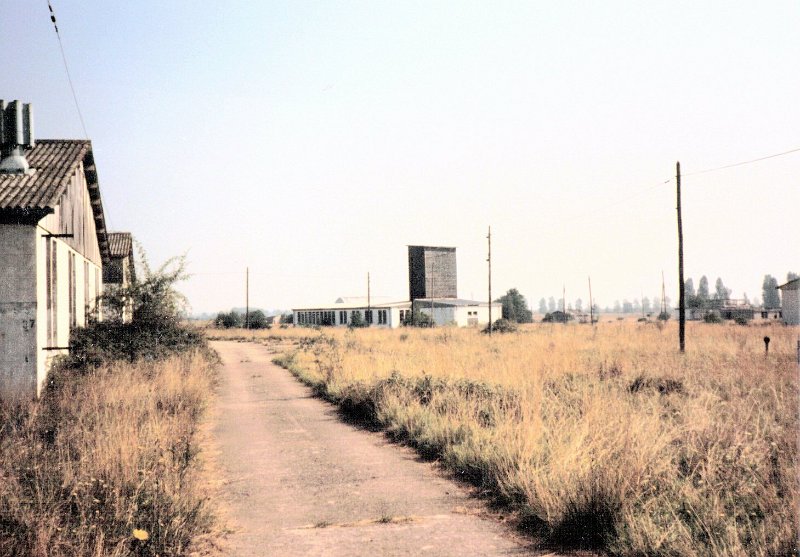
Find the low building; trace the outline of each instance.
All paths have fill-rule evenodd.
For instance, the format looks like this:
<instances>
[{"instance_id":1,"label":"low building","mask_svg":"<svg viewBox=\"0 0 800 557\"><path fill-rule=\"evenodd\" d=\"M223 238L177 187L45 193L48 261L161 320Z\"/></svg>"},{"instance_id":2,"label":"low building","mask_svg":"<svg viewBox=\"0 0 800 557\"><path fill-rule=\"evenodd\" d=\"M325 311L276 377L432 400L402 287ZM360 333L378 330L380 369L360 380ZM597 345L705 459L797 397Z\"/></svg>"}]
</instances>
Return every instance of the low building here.
<instances>
[{"instance_id":1,"label":"low building","mask_svg":"<svg viewBox=\"0 0 800 557\"><path fill-rule=\"evenodd\" d=\"M489 321L489 304L485 302L450 298L425 299L419 298L412 303L411 301L368 303L364 301L342 301L326 305L322 304L293 309L294 324L301 326L349 326L355 323L361 323L371 326L385 328L396 328L406 324L415 310L424 315L433 316L433 321L436 326L452 325L461 327L486 325ZM492 303L492 319L500 319L502 312L502 303Z\"/></svg>"},{"instance_id":2,"label":"low building","mask_svg":"<svg viewBox=\"0 0 800 557\"><path fill-rule=\"evenodd\" d=\"M103 281L107 294L116 289L127 288L135 279L135 270L132 235L128 232L109 232L108 236L110 259L103 267ZM118 309L106 308L116 314L105 316L111 319L118 319L124 322L130 322L132 318L132 306L130 301Z\"/></svg>"},{"instance_id":3,"label":"low building","mask_svg":"<svg viewBox=\"0 0 800 557\"><path fill-rule=\"evenodd\" d=\"M50 360L56 355L67 353L71 329L86 325L102 292L102 267L110 258L104 215L91 143L87 140L33 140L30 120L24 121L23 104L0 102L0 118L4 119L4 126L0 126L0 287L0 392L13 396L32 397L42 393Z\"/></svg>"},{"instance_id":4,"label":"low building","mask_svg":"<svg viewBox=\"0 0 800 557\"><path fill-rule=\"evenodd\" d=\"M453 325L461 327L468 327L485 325L489 324L489 302L484 302L454 298L437 298L431 299L417 298L413 303L413 309L425 315L432 316L435 326ZM492 303L492 320L495 321L502 317L502 303Z\"/></svg>"},{"instance_id":5,"label":"low building","mask_svg":"<svg viewBox=\"0 0 800 557\"><path fill-rule=\"evenodd\" d=\"M800 278L797 278L777 287L781 290L782 296L782 314L784 323L788 325L800 325Z\"/></svg>"},{"instance_id":6,"label":"low building","mask_svg":"<svg viewBox=\"0 0 800 557\"><path fill-rule=\"evenodd\" d=\"M386 328L395 328L401 326L407 318L411 310L411 302L372 303L364 301L338 301L332 304L322 304L292 309L294 324L300 326L349 326L355 323L359 323Z\"/></svg>"}]
</instances>

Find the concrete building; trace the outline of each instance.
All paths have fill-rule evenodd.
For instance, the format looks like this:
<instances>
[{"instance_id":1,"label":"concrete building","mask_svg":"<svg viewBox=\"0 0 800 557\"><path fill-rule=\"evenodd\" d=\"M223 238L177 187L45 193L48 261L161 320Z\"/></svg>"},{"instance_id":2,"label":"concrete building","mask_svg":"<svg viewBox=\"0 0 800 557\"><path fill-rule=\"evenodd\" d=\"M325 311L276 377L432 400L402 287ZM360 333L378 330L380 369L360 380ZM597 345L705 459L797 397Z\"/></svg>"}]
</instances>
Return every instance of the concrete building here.
<instances>
[{"instance_id":1,"label":"concrete building","mask_svg":"<svg viewBox=\"0 0 800 557\"><path fill-rule=\"evenodd\" d=\"M327 326L348 326L354 323L354 319L373 326L384 328L395 328L401 326L411 310L411 302L406 301L372 304L365 301L360 301L337 302L333 304L322 304L293 309L294 324L302 326L314 325Z\"/></svg>"},{"instance_id":2,"label":"concrete building","mask_svg":"<svg viewBox=\"0 0 800 557\"><path fill-rule=\"evenodd\" d=\"M457 272L455 247L408 246L409 292L409 298L412 302L418 298L457 298Z\"/></svg>"},{"instance_id":3,"label":"concrete building","mask_svg":"<svg viewBox=\"0 0 800 557\"><path fill-rule=\"evenodd\" d=\"M449 298L443 298L427 299L419 298L413 301L413 308L424 314L433 316L433 321L437 326L452 325L462 327L486 325L489 321L489 306L488 302ZM499 319L502 314L502 303L492 303L493 319Z\"/></svg>"},{"instance_id":4,"label":"concrete building","mask_svg":"<svg viewBox=\"0 0 800 557\"><path fill-rule=\"evenodd\" d=\"M785 324L790 325L800 325L800 278L797 278L777 287L781 290L782 296L782 315Z\"/></svg>"},{"instance_id":5,"label":"concrete building","mask_svg":"<svg viewBox=\"0 0 800 557\"><path fill-rule=\"evenodd\" d=\"M133 250L133 240L130 232L109 232L108 237L110 259L103 267L103 281L106 292L110 292L117 288L127 288L135 279L135 268ZM132 303L127 303L121 309L118 315L107 315L106 318L118 319L126 323L132 321Z\"/></svg>"},{"instance_id":6,"label":"concrete building","mask_svg":"<svg viewBox=\"0 0 800 557\"><path fill-rule=\"evenodd\" d=\"M34 140L28 104L0 102L0 392L26 397L38 396L43 387L49 362L54 355L66 353L71 329L85 325L102 291L102 270L110 255L103 210L91 143L87 140Z\"/></svg>"}]
</instances>

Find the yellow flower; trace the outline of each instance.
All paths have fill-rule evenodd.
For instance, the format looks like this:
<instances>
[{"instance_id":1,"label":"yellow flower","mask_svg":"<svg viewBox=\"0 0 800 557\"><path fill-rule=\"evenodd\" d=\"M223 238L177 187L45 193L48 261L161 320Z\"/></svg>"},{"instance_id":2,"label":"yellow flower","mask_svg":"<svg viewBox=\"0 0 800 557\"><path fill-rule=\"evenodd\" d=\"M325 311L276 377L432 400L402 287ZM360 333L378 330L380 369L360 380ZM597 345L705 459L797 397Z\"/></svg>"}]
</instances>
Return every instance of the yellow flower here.
<instances>
[{"instance_id":1,"label":"yellow flower","mask_svg":"<svg viewBox=\"0 0 800 557\"><path fill-rule=\"evenodd\" d=\"M134 538L141 541L145 541L149 539L149 535L147 531L146 530L138 529L134 529L132 534Z\"/></svg>"}]
</instances>

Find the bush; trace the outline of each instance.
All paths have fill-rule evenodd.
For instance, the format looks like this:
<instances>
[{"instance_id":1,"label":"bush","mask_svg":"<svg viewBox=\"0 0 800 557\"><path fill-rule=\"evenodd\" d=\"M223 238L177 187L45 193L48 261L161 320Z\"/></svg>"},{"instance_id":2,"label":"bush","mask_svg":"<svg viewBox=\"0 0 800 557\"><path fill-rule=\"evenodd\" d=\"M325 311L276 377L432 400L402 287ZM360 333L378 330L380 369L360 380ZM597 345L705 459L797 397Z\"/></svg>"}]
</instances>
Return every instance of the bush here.
<instances>
[{"instance_id":1,"label":"bush","mask_svg":"<svg viewBox=\"0 0 800 557\"><path fill-rule=\"evenodd\" d=\"M215 319L214 326L218 328L226 328L224 329L241 327L243 322L242 316L234 311L228 313L220 312Z\"/></svg>"},{"instance_id":2,"label":"bush","mask_svg":"<svg viewBox=\"0 0 800 557\"><path fill-rule=\"evenodd\" d=\"M662 312L660 312L658 316L658 320L663 321L667 321L670 319L670 315L668 312L664 311Z\"/></svg>"},{"instance_id":3,"label":"bush","mask_svg":"<svg viewBox=\"0 0 800 557\"><path fill-rule=\"evenodd\" d=\"M505 333L512 333L518 330L517 324L513 322L504 318L499 318L501 319L496 320L492 328L492 332ZM483 333L489 333L489 327L488 325L483 329Z\"/></svg>"},{"instance_id":4,"label":"bush","mask_svg":"<svg viewBox=\"0 0 800 557\"><path fill-rule=\"evenodd\" d=\"M429 314L421 312L418 307L416 308L408 314L403 324L403 325L408 326L426 328L430 328L436 326L432 318Z\"/></svg>"},{"instance_id":5,"label":"bush","mask_svg":"<svg viewBox=\"0 0 800 557\"><path fill-rule=\"evenodd\" d=\"M704 320L706 323L717 324L724 322L721 316L718 311L709 311L704 317Z\"/></svg>"},{"instance_id":6,"label":"bush","mask_svg":"<svg viewBox=\"0 0 800 557\"><path fill-rule=\"evenodd\" d=\"M349 328L361 328L368 327L368 325L365 321L360 311L356 311L352 313L351 319L349 323Z\"/></svg>"},{"instance_id":7,"label":"bush","mask_svg":"<svg viewBox=\"0 0 800 557\"><path fill-rule=\"evenodd\" d=\"M248 325L250 329L266 329L270 328L266 315L260 310L255 310L249 314L248 321Z\"/></svg>"}]
</instances>

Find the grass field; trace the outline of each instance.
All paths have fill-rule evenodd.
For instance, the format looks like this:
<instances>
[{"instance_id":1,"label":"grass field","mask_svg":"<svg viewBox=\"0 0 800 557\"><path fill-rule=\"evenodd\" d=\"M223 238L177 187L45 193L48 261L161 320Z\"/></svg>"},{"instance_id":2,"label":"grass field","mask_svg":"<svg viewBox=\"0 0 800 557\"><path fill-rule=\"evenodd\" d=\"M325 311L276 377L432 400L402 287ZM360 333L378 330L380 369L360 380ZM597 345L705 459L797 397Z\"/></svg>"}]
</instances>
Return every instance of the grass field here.
<instances>
[{"instance_id":1,"label":"grass field","mask_svg":"<svg viewBox=\"0 0 800 557\"><path fill-rule=\"evenodd\" d=\"M207 356L195 351L169 358L133 364L119 362L93 369L52 371L50 376L55 384L40 401L16 405L0 401L0 555L42 557L185 555L205 540L212 546L216 528L200 471L197 432L200 417L210 397L215 378L214 366Z\"/></svg>"},{"instance_id":2,"label":"grass field","mask_svg":"<svg viewBox=\"0 0 800 557\"><path fill-rule=\"evenodd\" d=\"M512 334L488 336L467 329L332 330L291 329L266 331L246 336L272 343L288 336L300 346L279 360L328 398L386 428L393 436L440 460L447 468L485 488L516 511L522 525L551 542L601 549L620 555L791 555L796 551L799 494L797 469L798 371L794 354L799 330L780 326L750 327L689 323L686 355L677 353L677 324L617 322L596 326L533 325ZM763 336L771 336L770 353L765 358Z\"/></svg>"}]
</instances>

